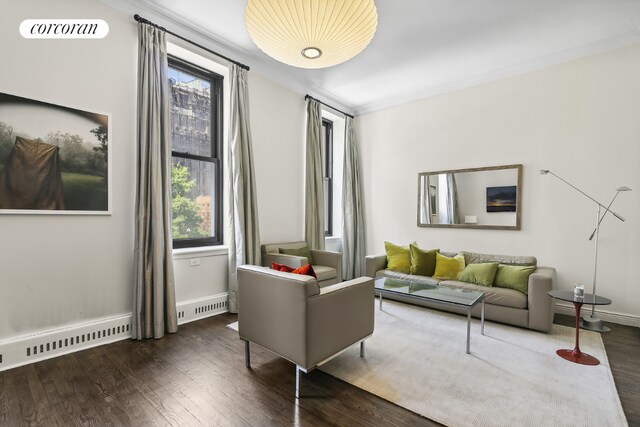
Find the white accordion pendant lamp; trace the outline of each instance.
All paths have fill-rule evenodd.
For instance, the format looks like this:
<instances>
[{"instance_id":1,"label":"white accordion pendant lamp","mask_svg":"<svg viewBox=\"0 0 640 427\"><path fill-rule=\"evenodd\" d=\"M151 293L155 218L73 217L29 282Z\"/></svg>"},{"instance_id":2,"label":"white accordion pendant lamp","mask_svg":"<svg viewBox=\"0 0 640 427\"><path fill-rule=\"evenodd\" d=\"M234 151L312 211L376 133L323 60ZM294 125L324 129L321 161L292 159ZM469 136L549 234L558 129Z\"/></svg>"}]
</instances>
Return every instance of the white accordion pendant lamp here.
<instances>
[{"instance_id":1,"label":"white accordion pendant lamp","mask_svg":"<svg viewBox=\"0 0 640 427\"><path fill-rule=\"evenodd\" d=\"M349 60L359 54L372 41L377 25L377 11L373 0L248 0L245 15L247 29L253 41L264 53L281 62L295 67L315 69L333 66Z\"/></svg>"}]
</instances>

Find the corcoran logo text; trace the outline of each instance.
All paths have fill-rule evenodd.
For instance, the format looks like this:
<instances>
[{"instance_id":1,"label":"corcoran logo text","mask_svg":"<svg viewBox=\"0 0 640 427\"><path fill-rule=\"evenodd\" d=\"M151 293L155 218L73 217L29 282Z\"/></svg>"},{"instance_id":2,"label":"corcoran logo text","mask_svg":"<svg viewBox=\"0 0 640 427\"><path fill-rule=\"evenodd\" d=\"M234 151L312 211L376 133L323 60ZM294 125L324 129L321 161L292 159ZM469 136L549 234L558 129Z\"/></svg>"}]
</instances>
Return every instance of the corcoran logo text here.
<instances>
[{"instance_id":1,"label":"corcoran logo text","mask_svg":"<svg viewBox=\"0 0 640 427\"><path fill-rule=\"evenodd\" d=\"M27 19L21 23L19 29L20 33L24 38L33 39L98 39L103 38L109 33L109 26L104 20L98 19Z\"/></svg>"}]
</instances>

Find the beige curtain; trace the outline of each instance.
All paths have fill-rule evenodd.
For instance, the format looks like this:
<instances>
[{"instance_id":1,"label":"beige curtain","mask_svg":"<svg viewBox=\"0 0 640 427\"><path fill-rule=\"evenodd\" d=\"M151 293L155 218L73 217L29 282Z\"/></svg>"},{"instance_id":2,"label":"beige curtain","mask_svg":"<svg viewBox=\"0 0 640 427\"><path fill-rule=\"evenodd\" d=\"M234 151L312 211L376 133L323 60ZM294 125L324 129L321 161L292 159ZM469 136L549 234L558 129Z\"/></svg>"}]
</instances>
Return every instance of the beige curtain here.
<instances>
[{"instance_id":1,"label":"beige curtain","mask_svg":"<svg viewBox=\"0 0 640 427\"><path fill-rule=\"evenodd\" d=\"M454 174L449 173L446 174L447 190L447 204L446 208L448 223L451 224L460 224L458 203L457 186Z\"/></svg>"},{"instance_id":2,"label":"beige curtain","mask_svg":"<svg viewBox=\"0 0 640 427\"><path fill-rule=\"evenodd\" d=\"M168 69L165 33L157 28L144 24L139 24L138 101L138 142L135 238L135 274L132 339L162 338L166 332L173 333L178 331L172 258L170 165L171 159L169 127L169 94L167 73Z\"/></svg>"},{"instance_id":3,"label":"beige curtain","mask_svg":"<svg viewBox=\"0 0 640 427\"><path fill-rule=\"evenodd\" d=\"M357 144L352 117L345 117L345 147L344 151L342 200L343 216L343 228L342 241L343 247L342 260L343 264L342 269L344 281L364 275L365 241L364 212L360 169Z\"/></svg>"},{"instance_id":4,"label":"beige curtain","mask_svg":"<svg viewBox=\"0 0 640 427\"><path fill-rule=\"evenodd\" d=\"M322 250L325 248L324 225L324 192L322 168L321 144L322 121L319 103L312 99L307 99L307 117L306 150L305 201L305 239L309 248Z\"/></svg>"},{"instance_id":5,"label":"beige curtain","mask_svg":"<svg viewBox=\"0 0 640 427\"><path fill-rule=\"evenodd\" d=\"M228 161L229 167L229 213L230 225L229 248L229 311L235 314L238 310L237 301L237 267L244 264L260 265L260 242L256 186L255 182L250 123L248 86L246 70L234 64L229 64L230 80L230 119Z\"/></svg>"}]
</instances>

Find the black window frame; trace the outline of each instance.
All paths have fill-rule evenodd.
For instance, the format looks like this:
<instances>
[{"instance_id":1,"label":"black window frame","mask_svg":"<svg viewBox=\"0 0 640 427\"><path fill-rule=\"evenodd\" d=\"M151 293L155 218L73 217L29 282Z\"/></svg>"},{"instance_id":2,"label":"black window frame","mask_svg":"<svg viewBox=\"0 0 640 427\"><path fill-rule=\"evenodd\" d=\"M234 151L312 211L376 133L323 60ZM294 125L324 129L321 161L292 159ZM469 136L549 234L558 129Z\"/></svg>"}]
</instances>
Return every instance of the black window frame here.
<instances>
[{"instance_id":1,"label":"black window frame","mask_svg":"<svg viewBox=\"0 0 640 427\"><path fill-rule=\"evenodd\" d=\"M215 220L212 224L214 236L194 238L172 239L174 249L208 246L217 246L223 244L223 146L223 76L177 57L168 55L168 66L185 72L196 77L209 82L211 86L210 92L211 96L211 157L176 151L172 148L172 157L213 163L215 167L215 195L212 199L210 215L215 213Z\"/></svg>"},{"instance_id":2,"label":"black window frame","mask_svg":"<svg viewBox=\"0 0 640 427\"><path fill-rule=\"evenodd\" d=\"M325 237L333 237L333 171L334 155L333 130L333 121L323 118L322 121L322 131L324 132L323 161L323 182L326 182L327 194L325 195L329 205L324 208L327 213L327 218L325 218L325 227L326 229L324 233Z\"/></svg>"}]
</instances>

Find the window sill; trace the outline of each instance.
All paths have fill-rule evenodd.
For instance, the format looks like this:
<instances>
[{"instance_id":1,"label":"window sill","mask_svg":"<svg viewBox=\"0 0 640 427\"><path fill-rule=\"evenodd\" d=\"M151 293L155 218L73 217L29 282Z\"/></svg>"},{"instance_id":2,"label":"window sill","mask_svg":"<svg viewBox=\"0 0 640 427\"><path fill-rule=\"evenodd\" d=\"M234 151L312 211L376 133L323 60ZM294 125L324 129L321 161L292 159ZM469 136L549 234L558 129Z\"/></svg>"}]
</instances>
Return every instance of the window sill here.
<instances>
[{"instance_id":1,"label":"window sill","mask_svg":"<svg viewBox=\"0 0 640 427\"><path fill-rule=\"evenodd\" d=\"M340 241L342 240L340 236L327 236L329 237L325 237L325 242L333 242Z\"/></svg>"},{"instance_id":2,"label":"window sill","mask_svg":"<svg viewBox=\"0 0 640 427\"><path fill-rule=\"evenodd\" d=\"M172 255L174 260L193 258L195 256L211 256L228 255L228 247L224 246L205 246L201 247L197 247L176 249L173 250Z\"/></svg>"}]
</instances>

